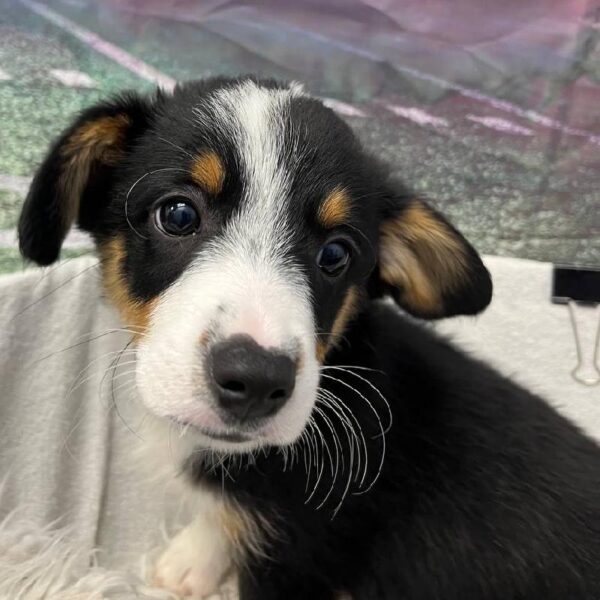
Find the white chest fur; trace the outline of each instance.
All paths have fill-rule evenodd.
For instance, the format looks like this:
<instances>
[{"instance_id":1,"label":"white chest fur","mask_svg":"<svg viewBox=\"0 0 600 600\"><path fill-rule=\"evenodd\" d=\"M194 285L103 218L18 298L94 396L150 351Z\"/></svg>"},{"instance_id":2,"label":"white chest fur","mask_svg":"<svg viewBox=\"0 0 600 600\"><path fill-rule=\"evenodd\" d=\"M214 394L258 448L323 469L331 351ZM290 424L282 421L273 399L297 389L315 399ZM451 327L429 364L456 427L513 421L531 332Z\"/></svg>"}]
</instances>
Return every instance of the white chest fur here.
<instances>
[{"instance_id":1,"label":"white chest fur","mask_svg":"<svg viewBox=\"0 0 600 600\"><path fill-rule=\"evenodd\" d=\"M178 513L178 518L173 520L172 515L165 515L165 521L188 522L172 538L156 563L151 576L153 584L185 597L202 598L215 593L227 579L234 575L234 548L227 522L230 511L226 500L219 491L213 492L200 485L192 485L181 472L181 464L193 449L187 446L185 439L179 437L178 432L170 427L168 423L147 414L140 431L131 460L139 462L139 468L144 471L154 480L157 490L167 490L170 501L166 506Z\"/></svg>"}]
</instances>

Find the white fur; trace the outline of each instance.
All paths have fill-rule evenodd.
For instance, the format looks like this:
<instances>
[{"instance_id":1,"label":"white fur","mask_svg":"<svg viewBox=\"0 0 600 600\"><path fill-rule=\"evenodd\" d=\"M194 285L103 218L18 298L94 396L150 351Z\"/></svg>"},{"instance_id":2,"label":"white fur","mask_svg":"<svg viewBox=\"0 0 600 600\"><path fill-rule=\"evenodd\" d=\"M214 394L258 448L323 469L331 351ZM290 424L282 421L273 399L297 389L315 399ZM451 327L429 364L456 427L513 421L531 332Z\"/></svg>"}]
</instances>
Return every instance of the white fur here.
<instances>
[{"instance_id":1,"label":"white fur","mask_svg":"<svg viewBox=\"0 0 600 600\"><path fill-rule=\"evenodd\" d=\"M153 585L182 597L203 598L219 593L223 598L233 596L237 589L231 562L232 551L222 525L223 501L220 495L206 489L200 484L192 484L183 473L182 465L195 449L190 436L182 436L178 426L148 413L137 431L137 435L132 444L132 459L138 462L140 472L172 499L177 515L169 515L170 526L180 530L166 545L148 576ZM137 398L131 398L130 402L137 402Z\"/></svg>"},{"instance_id":2,"label":"white fur","mask_svg":"<svg viewBox=\"0 0 600 600\"><path fill-rule=\"evenodd\" d=\"M175 536L157 562L154 574L154 584L183 596L189 596L193 598L202 598L216 593L231 568L231 551L229 543L224 534L221 522L221 509L219 500L211 495L203 494L203 506L199 506L197 516L194 521Z\"/></svg>"},{"instance_id":3,"label":"white fur","mask_svg":"<svg viewBox=\"0 0 600 600\"><path fill-rule=\"evenodd\" d=\"M315 401L318 378L318 365L315 354L315 331L308 284L297 265L286 259L291 232L287 217L290 188L289 174L284 166L283 153L295 150L283 147L287 111L292 98L300 93L299 89L269 90L249 81L232 88L218 91L195 111L200 123L209 118L205 106L210 105L210 125L236 143L240 157L244 188L240 206L220 237L207 244L176 283L163 294L152 316L148 333L139 342L137 382L144 404L156 415L174 418L217 433L230 433L217 414L207 380L205 365L206 350L200 343L200 337L209 330L219 341L237 333L249 334L265 347L276 348L299 359L302 365L297 374L294 393L281 410L246 442L239 444L216 440L203 435L195 428L187 430L184 443L233 452L246 452L263 445L286 445L295 441L304 428Z\"/></svg>"}]
</instances>

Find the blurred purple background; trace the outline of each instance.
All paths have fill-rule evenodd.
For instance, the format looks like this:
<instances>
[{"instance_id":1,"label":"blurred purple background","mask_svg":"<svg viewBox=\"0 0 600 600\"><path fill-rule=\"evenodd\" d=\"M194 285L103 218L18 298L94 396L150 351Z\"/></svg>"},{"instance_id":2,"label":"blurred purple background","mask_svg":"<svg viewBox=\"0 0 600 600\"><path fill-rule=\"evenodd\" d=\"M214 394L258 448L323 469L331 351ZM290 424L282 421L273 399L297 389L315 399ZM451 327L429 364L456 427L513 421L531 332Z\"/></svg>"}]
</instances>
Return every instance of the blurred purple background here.
<instances>
[{"instance_id":1,"label":"blurred purple background","mask_svg":"<svg viewBox=\"0 0 600 600\"><path fill-rule=\"evenodd\" d=\"M0 170L27 178L42 153L44 145L67 121L74 110L124 86L147 89L156 83L169 86L173 80L246 73L303 81L310 91L324 98L349 121L368 147L385 158L408 183L431 198L486 252L561 262L600 265L600 3L583 0L428 0L238 1L216 0L52 0L42 5L31 0L0 0L0 25L8 34L0 44L0 70L10 71L11 50L18 41L26 50L42 40L63 57L55 61L70 63L69 70L89 76L92 85L63 84L74 95L34 74L29 78L27 98L39 99L38 136L21 140L30 150L11 167L4 167L0 148ZM0 113L10 123L37 118L38 111L19 112L19 103L11 96L11 110ZM42 118L51 103L59 103L52 120ZM0 82L0 103L4 86L19 86L16 77ZM21 143L4 163L22 154Z\"/></svg>"}]
</instances>

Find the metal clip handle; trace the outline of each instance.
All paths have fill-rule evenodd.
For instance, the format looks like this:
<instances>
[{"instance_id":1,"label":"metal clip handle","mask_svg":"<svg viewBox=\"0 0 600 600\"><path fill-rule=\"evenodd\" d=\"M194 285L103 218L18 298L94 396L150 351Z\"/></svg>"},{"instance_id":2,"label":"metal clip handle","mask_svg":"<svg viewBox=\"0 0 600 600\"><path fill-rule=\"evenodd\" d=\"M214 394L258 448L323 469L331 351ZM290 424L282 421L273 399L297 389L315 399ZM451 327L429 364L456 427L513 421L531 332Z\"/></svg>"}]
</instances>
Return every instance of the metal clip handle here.
<instances>
[{"instance_id":1,"label":"metal clip handle","mask_svg":"<svg viewBox=\"0 0 600 600\"><path fill-rule=\"evenodd\" d=\"M576 382L590 387L600 384L600 365L599 361L600 355L600 317L599 315L594 344L594 348L591 366L596 375L595 377L587 377L579 373L584 366L584 360L582 346L573 304L577 304L571 300L567 302L572 329L575 340L577 359L577 363L571 372L571 376Z\"/></svg>"}]
</instances>

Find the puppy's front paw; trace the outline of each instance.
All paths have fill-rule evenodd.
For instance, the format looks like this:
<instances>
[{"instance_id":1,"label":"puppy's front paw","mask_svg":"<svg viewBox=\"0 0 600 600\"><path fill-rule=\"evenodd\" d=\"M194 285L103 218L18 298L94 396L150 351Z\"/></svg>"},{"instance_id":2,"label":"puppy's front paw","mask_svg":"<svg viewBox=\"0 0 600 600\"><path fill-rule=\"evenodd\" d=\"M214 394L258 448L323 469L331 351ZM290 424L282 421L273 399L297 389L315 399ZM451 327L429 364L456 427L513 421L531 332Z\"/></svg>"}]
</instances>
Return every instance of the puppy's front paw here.
<instances>
[{"instance_id":1,"label":"puppy's front paw","mask_svg":"<svg viewBox=\"0 0 600 600\"><path fill-rule=\"evenodd\" d=\"M210 535L210 531L201 531L197 524L193 524L181 531L171 542L158 561L154 573L153 584L166 589L186 598L201 599L216 593L230 566L225 546L219 536Z\"/></svg>"}]
</instances>

